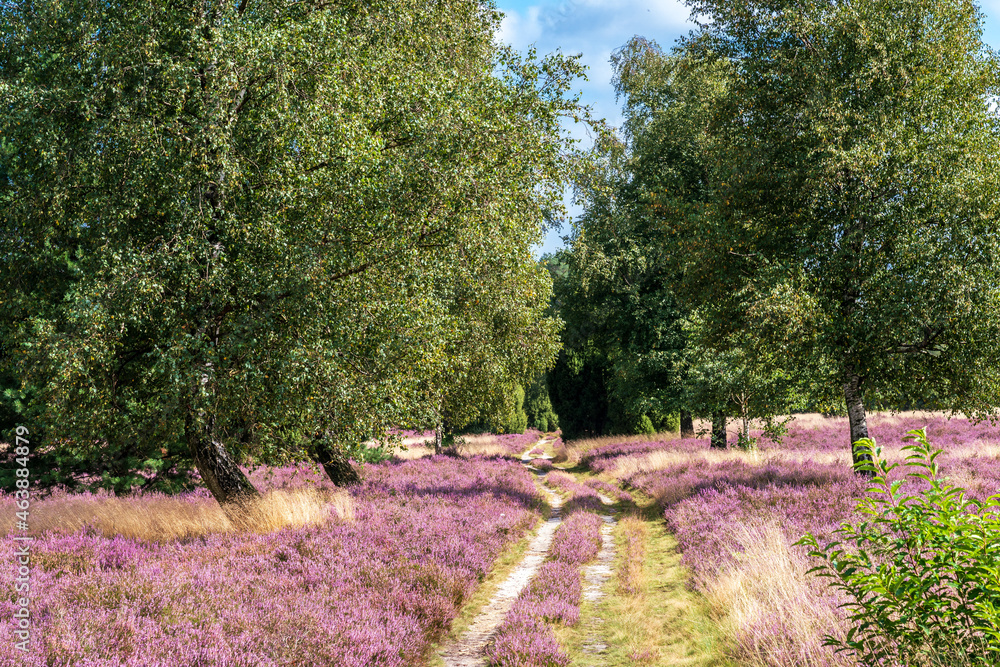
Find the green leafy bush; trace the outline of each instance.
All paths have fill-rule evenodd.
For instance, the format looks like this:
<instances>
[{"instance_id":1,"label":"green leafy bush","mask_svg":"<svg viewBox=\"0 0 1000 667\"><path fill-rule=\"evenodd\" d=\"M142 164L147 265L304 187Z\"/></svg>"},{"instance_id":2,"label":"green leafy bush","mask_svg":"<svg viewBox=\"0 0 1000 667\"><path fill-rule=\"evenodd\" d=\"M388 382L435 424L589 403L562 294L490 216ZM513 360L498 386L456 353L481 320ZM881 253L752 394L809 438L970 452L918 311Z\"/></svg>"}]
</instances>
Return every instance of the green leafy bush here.
<instances>
[{"instance_id":1,"label":"green leafy bush","mask_svg":"<svg viewBox=\"0 0 1000 667\"><path fill-rule=\"evenodd\" d=\"M526 389L524 404L524 411L527 417L527 427L537 428L540 432L548 432L558 429L558 418L553 409L546 375L542 375L535 379Z\"/></svg>"},{"instance_id":2,"label":"green leafy bush","mask_svg":"<svg viewBox=\"0 0 1000 667\"><path fill-rule=\"evenodd\" d=\"M680 414L677 412L669 412L661 421L661 430L673 433L679 433L680 429Z\"/></svg>"},{"instance_id":3,"label":"green leafy bush","mask_svg":"<svg viewBox=\"0 0 1000 667\"><path fill-rule=\"evenodd\" d=\"M758 446L758 438L749 435L741 430L738 435L736 446L740 449L749 451L752 450L756 450Z\"/></svg>"},{"instance_id":4,"label":"green leafy bush","mask_svg":"<svg viewBox=\"0 0 1000 667\"><path fill-rule=\"evenodd\" d=\"M858 467L873 476L869 494L857 507L868 519L855 525L845 524L836 531L842 540L820 547L815 537L807 534L799 543L812 548L811 555L824 561L810 571L831 580L831 585L846 594L851 628L843 639L826 635L825 644L853 654L861 666L985 666L1000 664L1000 495L982 502L965 497L964 491L942 480L936 460L942 450L932 449L923 430L910 431L905 438L914 442L903 449L910 472L906 476L926 489L909 495L907 479L889 481L888 473L901 464L889 464L871 439L857 441L854 447L871 454L872 462Z\"/></svg>"}]
</instances>

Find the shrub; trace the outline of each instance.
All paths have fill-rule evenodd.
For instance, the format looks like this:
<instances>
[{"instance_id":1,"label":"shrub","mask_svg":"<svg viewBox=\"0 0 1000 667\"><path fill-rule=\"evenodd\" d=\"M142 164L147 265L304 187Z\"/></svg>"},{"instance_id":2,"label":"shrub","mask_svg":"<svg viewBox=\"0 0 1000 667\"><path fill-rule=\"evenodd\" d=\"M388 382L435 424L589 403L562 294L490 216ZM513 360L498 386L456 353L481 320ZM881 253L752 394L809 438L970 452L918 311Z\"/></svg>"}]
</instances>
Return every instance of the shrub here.
<instances>
[{"instance_id":1,"label":"shrub","mask_svg":"<svg viewBox=\"0 0 1000 667\"><path fill-rule=\"evenodd\" d=\"M663 431L674 433L679 433L680 429L680 414L676 412L672 412L667 414L665 418L663 418L661 427Z\"/></svg>"},{"instance_id":2,"label":"shrub","mask_svg":"<svg viewBox=\"0 0 1000 667\"><path fill-rule=\"evenodd\" d=\"M526 414L529 427L536 428L542 432L555 431L558 427L558 418L553 410L546 376L542 375L529 385L526 390L524 404L524 410Z\"/></svg>"},{"instance_id":3,"label":"shrub","mask_svg":"<svg viewBox=\"0 0 1000 667\"><path fill-rule=\"evenodd\" d=\"M541 458L531 460L530 465L542 471L549 471L554 469L554 467L550 460Z\"/></svg>"},{"instance_id":4,"label":"shrub","mask_svg":"<svg viewBox=\"0 0 1000 667\"><path fill-rule=\"evenodd\" d=\"M900 464L889 464L871 439L860 440L855 446L871 454L872 462L860 467L873 475L869 496L860 501L857 509L871 520L843 525L836 531L844 540L821 547L810 533L799 542L811 548L811 555L824 561L810 571L831 579L831 585L847 595L846 607L852 627L843 639L826 635L825 644L854 655L862 666L903 665L914 667L945 665L995 665L1000 657L1000 496L992 496L984 502L967 498L964 491L941 479L936 459L942 451L930 448L924 429L910 431L905 439L915 442L903 448L910 471L904 479L889 481L889 473Z\"/></svg>"}]
</instances>

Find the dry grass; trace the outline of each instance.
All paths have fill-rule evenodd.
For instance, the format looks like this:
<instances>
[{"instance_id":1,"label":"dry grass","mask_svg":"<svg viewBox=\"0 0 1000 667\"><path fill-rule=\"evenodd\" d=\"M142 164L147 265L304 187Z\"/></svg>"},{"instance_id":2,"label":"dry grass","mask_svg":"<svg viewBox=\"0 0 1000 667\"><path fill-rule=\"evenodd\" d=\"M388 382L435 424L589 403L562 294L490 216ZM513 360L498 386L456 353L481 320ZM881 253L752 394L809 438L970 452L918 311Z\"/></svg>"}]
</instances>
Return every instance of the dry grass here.
<instances>
[{"instance_id":1,"label":"dry grass","mask_svg":"<svg viewBox=\"0 0 1000 667\"><path fill-rule=\"evenodd\" d=\"M773 636L774 646L765 641L758 641L755 648L748 645L739 646L740 664L749 667L776 667L792 664L810 666L851 665L850 659L842 655L832 657L829 648L822 647L822 636L846 630L845 623L830 606L802 603L816 597L815 587L825 587L825 583L806 575L809 566L804 557L792 550L779 527L773 524L741 525L743 533L740 540L746 551L732 554L733 564L705 585L705 593L715 613L721 618L720 629L724 636L735 638L751 633L766 637L769 629L777 625L783 629L782 636ZM784 655L783 648L795 646L795 656Z\"/></svg>"},{"instance_id":2,"label":"dry grass","mask_svg":"<svg viewBox=\"0 0 1000 667\"><path fill-rule=\"evenodd\" d=\"M557 450L553 461L557 463L566 463L569 468L577 465L585 454L593 449L607 445L636 442L666 442L679 439L679 434L671 432L663 432L654 434L624 435L613 435L579 439L566 442Z\"/></svg>"},{"instance_id":3,"label":"dry grass","mask_svg":"<svg viewBox=\"0 0 1000 667\"><path fill-rule=\"evenodd\" d=\"M239 530L214 499L195 497L181 498L165 496L154 496L142 498L124 498L69 495L42 500L31 506L31 526L33 531L73 532L89 527L107 537L120 536L142 540L160 542ZM246 509L245 516L239 523L258 533L267 533L287 527L298 527L321 523L331 517L331 511L344 521L354 521L353 500L347 492L323 492L310 488L291 490L272 490ZM0 531L7 532L13 529L13 517L4 516L0 524Z\"/></svg>"},{"instance_id":4,"label":"dry grass","mask_svg":"<svg viewBox=\"0 0 1000 667\"><path fill-rule=\"evenodd\" d=\"M639 594L644 588L644 578L643 574L646 552L646 541L648 537L648 531L644 521L635 516L627 516L620 521L618 527L621 540L621 563L618 574L618 590L621 594L633 596Z\"/></svg>"},{"instance_id":5,"label":"dry grass","mask_svg":"<svg viewBox=\"0 0 1000 667\"><path fill-rule=\"evenodd\" d=\"M273 490L264 495L247 509L246 519L255 532L263 533L272 532L287 527L300 527L322 523L329 518L331 510L342 520L349 522L354 521L354 505L352 497L345 491L326 492L311 488L290 490Z\"/></svg>"},{"instance_id":6,"label":"dry grass","mask_svg":"<svg viewBox=\"0 0 1000 667\"><path fill-rule=\"evenodd\" d=\"M411 460L433 455L434 450L432 445L420 444L407 444L404 442L405 449L396 449L392 454L397 458L403 460Z\"/></svg>"},{"instance_id":7,"label":"dry grass","mask_svg":"<svg viewBox=\"0 0 1000 667\"><path fill-rule=\"evenodd\" d=\"M459 454L463 456L469 456L482 455L486 456L499 455L505 455L509 454L509 450L499 442L494 435L488 434L480 434L478 435L468 435L462 436L456 440L456 448Z\"/></svg>"},{"instance_id":8,"label":"dry grass","mask_svg":"<svg viewBox=\"0 0 1000 667\"><path fill-rule=\"evenodd\" d=\"M468 456L483 455L488 456L509 454L508 450L500 444L493 434L477 434L460 436L456 438L455 450L462 456ZM424 437L410 437L403 439L402 444L405 449L398 448L393 452L396 458L404 460L411 460L434 455L433 439Z\"/></svg>"},{"instance_id":9,"label":"dry grass","mask_svg":"<svg viewBox=\"0 0 1000 667\"><path fill-rule=\"evenodd\" d=\"M665 450L655 451L646 454L621 457L616 463L616 467L609 472L615 479L625 479L639 473L645 473L663 469L679 464L700 461L708 463L718 463L729 460L741 460L757 466L770 458L754 450L748 451L732 449L725 450L681 451L669 451Z\"/></svg>"}]
</instances>

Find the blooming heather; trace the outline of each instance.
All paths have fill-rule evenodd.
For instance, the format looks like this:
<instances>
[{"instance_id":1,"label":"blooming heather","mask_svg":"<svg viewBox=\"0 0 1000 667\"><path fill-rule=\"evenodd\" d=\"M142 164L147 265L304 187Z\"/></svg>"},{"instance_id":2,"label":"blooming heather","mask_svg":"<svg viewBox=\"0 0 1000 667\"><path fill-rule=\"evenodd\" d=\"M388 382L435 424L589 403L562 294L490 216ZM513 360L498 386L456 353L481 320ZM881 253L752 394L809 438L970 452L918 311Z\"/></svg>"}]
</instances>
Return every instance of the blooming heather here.
<instances>
[{"instance_id":1,"label":"blooming heather","mask_svg":"<svg viewBox=\"0 0 1000 667\"><path fill-rule=\"evenodd\" d=\"M541 434L537 429L526 429L524 433L516 433L500 435L496 436L497 441L506 448L510 456L520 457L530 445L537 442L540 438Z\"/></svg>"},{"instance_id":2,"label":"blooming heather","mask_svg":"<svg viewBox=\"0 0 1000 667\"><path fill-rule=\"evenodd\" d=\"M599 516L591 512L578 511L572 514L564 520L555 534L550 550L550 558L567 564L578 565L583 564L592 560L597 556L601 546L600 530L603 522Z\"/></svg>"},{"instance_id":3,"label":"blooming heather","mask_svg":"<svg viewBox=\"0 0 1000 667\"><path fill-rule=\"evenodd\" d=\"M265 534L231 532L157 543L105 537L86 529L67 534L45 533L32 544L33 647L26 656L14 650L12 641L0 642L0 665L171 666L175 665L264 666L277 665L408 666L421 662L431 643L445 632L460 606L489 571L498 554L537 521L540 499L530 474L517 463L502 459L461 459L442 456L366 467L367 481L353 489L354 523L332 519L323 524ZM268 483L289 486L324 482L305 468L275 471ZM0 600L0 615L6 636L12 637L14 603L9 596Z\"/></svg>"},{"instance_id":4,"label":"blooming heather","mask_svg":"<svg viewBox=\"0 0 1000 667\"><path fill-rule=\"evenodd\" d=\"M601 540L600 530L603 522L599 516L587 511L576 511L561 523L555 534L549 554L550 560L543 564L534 578L517 599L487 648L486 655L492 667L562 667L569 664L569 659L559 645L549 623L572 625L578 621L581 596L581 565L594 559L600 550ZM565 473L550 473L547 477L550 482L553 478L571 493L567 505L574 504L578 509L592 498L593 491L587 487L577 484L572 476Z\"/></svg>"},{"instance_id":5,"label":"blooming heather","mask_svg":"<svg viewBox=\"0 0 1000 667\"><path fill-rule=\"evenodd\" d=\"M849 658L821 645L824 632L842 632L847 628L839 604L845 601L822 580L805 575L811 564L804 548L793 545L806 532L812 532L822 541L834 538L833 532L844 520L856 520L855 506L868 485L851 471L846 419L813 416L794 420L781 444L761 439L759 454L709 451L708 441L695 439L611 444L588 451L585 460L592 470L612 473L658 500L697 588L704 592L724 619L721 623L735 657L742 665L788 667L806 664L816 667L851 665ZM931 443L946 450L937 461L950 481L969 490L970 495L982 499L1000 490L1000 427L931 415L871 416L869 432L897 461L902 437L908 429L926 427Z\"/></svg>"},{"instance_id":6,"label":"blooming heather","mask_svg":"<svg viewBox=\"0 0 1000 667\"><path fill-rule=\"evenodd\" d=\"M569 498L563 507L563 513L568 516L579 510L598 512L603 510L604 506L597 492L593 489L577 482L573 475L560 471L552 471L546 477L546 481L550 484L569 494Z\"/></svg>"},{"instance_id":7,"label":"blooming heather","mask_svg":"<svg viewBox=\"0 0 1000 667\"><path fill-rule=\"evenodd\" d=\"M540 618L531 613L528 609L516 607L510 611L485 652L491 667L564 667L570 664L570 660L561 647L551 628Z\"/></svg>"},{"instance_id":8,"label":"blooming heather","mask_svg":"<svg viewBox=\"0 0 1000 667\"><path fill-rule=\"evenodd\" d=\"M620 501L629 502L633 501L631 494L623 490L619 487L599 479L592 478L585 481L585 485L612 498L616 498Z\"/></svg>"}]
</instances>

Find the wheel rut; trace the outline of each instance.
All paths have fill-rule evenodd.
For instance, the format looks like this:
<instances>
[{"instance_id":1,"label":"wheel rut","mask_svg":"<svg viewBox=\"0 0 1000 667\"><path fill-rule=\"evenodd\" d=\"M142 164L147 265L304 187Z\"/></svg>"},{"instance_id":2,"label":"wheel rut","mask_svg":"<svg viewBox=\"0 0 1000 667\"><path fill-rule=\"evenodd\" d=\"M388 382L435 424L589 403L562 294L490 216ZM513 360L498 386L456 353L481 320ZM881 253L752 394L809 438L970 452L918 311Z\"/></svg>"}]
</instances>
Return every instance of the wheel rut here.
<instances>
[{"instance_id":1,"label":"wheel rut","mask_svg":"<svg viewBox=\"0 0 1000 667\"><path fill-rule=\"evenodd\" d=\"M612 532L617 521L614 515L600 515L604 523L601 529L602 546L595 561L584 568L584 585L582 597L585 604L596 605L606 597L605 587L612 575L616 551ZM608 647L604 640L603 619L596 615L589 619L583 630L585 635L582 651L586 655L596 657L605 653ZM610 498L600 495L601 501L606 505L614 504Z\"/></svg>"}]
</instances>

